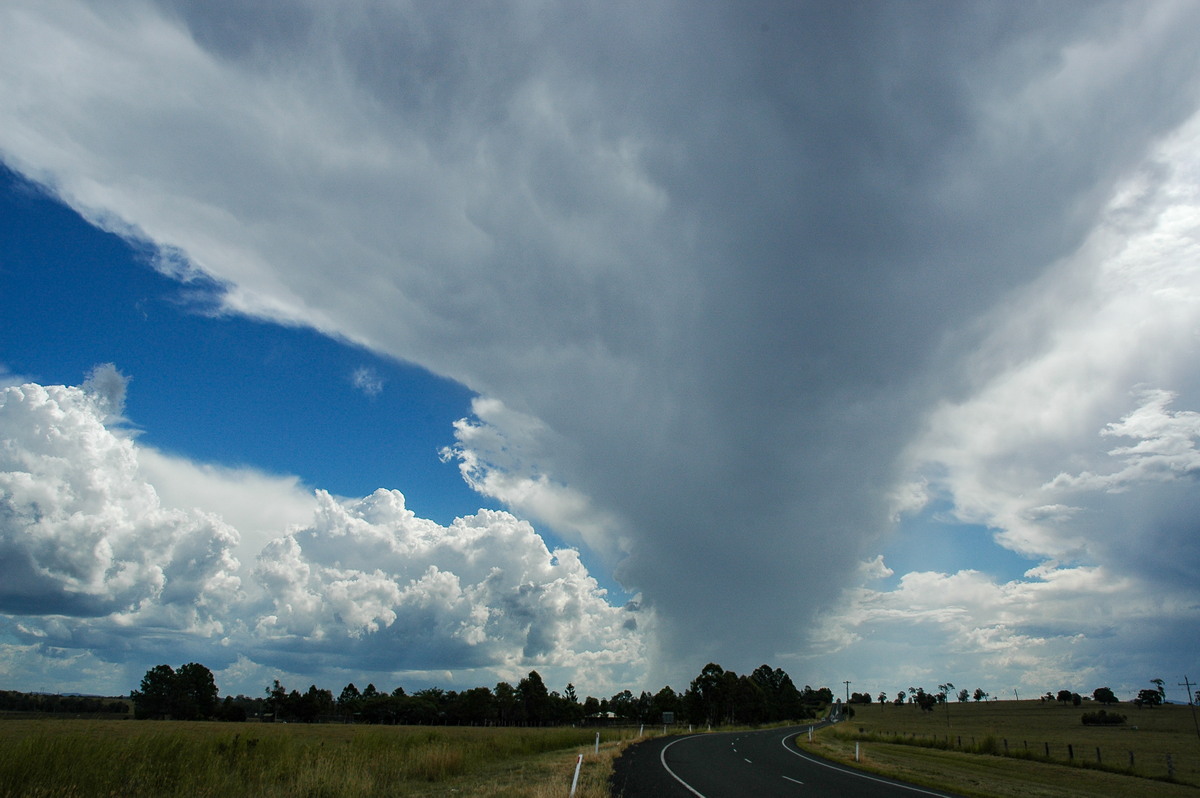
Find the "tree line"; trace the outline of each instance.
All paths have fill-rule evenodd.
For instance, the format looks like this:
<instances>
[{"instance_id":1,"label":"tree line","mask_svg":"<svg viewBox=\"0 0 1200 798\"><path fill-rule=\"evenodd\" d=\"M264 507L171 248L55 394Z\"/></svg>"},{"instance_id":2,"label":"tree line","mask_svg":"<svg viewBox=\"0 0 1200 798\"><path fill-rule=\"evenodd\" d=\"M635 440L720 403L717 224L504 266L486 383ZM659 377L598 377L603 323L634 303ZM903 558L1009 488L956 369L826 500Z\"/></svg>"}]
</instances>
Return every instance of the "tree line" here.
<instances>
[{"instance_id":1,"label":"tree line","mask_svg":"<svg viewBox=\"0 0 1200 798\"><path fill-rule=\"evenodd\" d=\"M6 690L0 692L0 711L15 712L61 713L68 714L127 714L129 709L128 701L90 696L67 696L55 694L27 693Z\"/></svg>"},{"instance_id":2,"label":"tree line","mask_svg":"<svg viewBox=\"0 0 1200 798\"><path fill-rule=\"evenodd\" d=\"M387 693L370 684L361 689L351 682L337 693L312 685L303 693L274 680L261 697L227 696L221 700L211 671L197 663L189 663L176 670L165 664L150 669L131 696L137 718L151 718L244 720L251 717L284 722L348 722L420 725L575 725L583 723L686 723L700 725L753 724L810 718L834 701L830 688L796 688L787 672L764 664L745 676L709 662L681 694L668 685L655 693L623 690L608 698L579 698L572 683L561 692L548 689L538 671L532 670L515 685L502 681L493 688L478 687L460 691L427 688L409 694L400 686Z\"/></svg>"}]
</instances>

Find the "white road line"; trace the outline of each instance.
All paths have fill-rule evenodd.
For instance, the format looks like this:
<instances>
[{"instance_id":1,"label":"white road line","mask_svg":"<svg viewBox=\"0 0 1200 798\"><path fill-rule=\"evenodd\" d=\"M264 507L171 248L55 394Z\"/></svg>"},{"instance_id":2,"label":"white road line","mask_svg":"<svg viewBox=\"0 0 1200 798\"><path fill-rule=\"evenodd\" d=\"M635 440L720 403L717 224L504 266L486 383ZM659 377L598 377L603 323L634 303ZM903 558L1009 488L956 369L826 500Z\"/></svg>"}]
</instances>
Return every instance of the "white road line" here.
<instances>
[{"instance_id":1,"label":"white road line","mask_svg":"<svg viewBox=\"0 0 1200 798\"><path fill-rule=\"evenodd\" d=\"M698 798L705 798L705 796L686 782L670 769L666 762L666 750L676 743L694 737L701 735L693 735L690 737L683 737L673 741L664 746L660 753L660 761L665 770L678 782L690 792Z\"/></svg>"},{"instance_id":2,"label":"white road line","mask_svg":"<svg viewBox=\"0 0 1200 798\"><path fill-rule=\"evenodd\" d=\"M937 792L897 782L874 777L858 771L833 765L808 756L787 746L787 740L801 733L797 733L783 737L781 742L785 750L811 763L823 766L839 772L880 783L889 785L920 794L934 796L938 798L948 798L945 793Z\"/></svg>"},{"instance_id":3,"label":"white road line","mask_svg":"<svg viewBox=\"0 0 1200 798\"><path fill-rule=\"evenodd\" d=\"M800 785L804 785L804 782L798 780L784 775L782 778Z\"/></svg>"}]
</instances>

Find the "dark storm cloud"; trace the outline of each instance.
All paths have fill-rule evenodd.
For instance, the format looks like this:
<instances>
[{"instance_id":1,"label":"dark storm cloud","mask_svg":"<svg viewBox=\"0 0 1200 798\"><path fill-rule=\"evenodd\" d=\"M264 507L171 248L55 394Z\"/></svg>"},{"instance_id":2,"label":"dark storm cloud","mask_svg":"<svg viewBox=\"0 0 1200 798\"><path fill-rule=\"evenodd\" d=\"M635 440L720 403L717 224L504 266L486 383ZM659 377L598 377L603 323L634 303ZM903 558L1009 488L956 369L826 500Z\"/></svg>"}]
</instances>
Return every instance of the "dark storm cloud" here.
<instances>
[{"instance_id":1,"label":"dark storm cloud","mask_svg":"<svg viewBox=\"0 0 1200 798\"><path fill-rule=\"evenodd\" d=\"M152 240L181 247L199 266L232 287L226 303L234 310L317 327L451 376L506 407L489 422L508 448L457 453L486 463L479 474L525 476L525 482L489 482L496 497L565 521L560 531L610 554L621 579L657 614L663 673L679 676L709 657L741 671L794 646L813 612L850 579L889 525L904 452L936 402L974 388L961 363L985 335L976 320L1083 242L1119 181L1196 108L1198 8L1192 5L895 3L406 5L207 4L175 1L161 5L199 47L174 74L212 103L177 109L176 123L204 123L203 182L158 127L161 98L139 94L110 130L81 121L75 140L14 135L0 142L12 158L58 176L64 197L132 223ZM111 145L118 134L146 140L158 159Z\"/></svg>"}]
</instances>

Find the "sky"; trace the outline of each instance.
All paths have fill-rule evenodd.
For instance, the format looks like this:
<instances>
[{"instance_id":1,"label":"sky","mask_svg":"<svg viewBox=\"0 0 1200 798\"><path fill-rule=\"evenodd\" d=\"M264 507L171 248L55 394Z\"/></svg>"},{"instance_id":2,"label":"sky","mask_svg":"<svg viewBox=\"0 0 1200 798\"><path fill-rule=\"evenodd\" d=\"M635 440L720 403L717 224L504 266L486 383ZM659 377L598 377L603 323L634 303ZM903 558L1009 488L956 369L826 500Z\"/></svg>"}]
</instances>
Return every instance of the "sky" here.
<instances>
[{"instance_id":1,"label":"sky","mask_svg":"<svg viewBox=\"0 0 1200 798\"><path fill-rule=\"evenodd\" d=\"M1198 673L1200 454L1200 59L1196 3L505 3L11 0L0 8L0 463L0 679L6 688L125 694L153 664L198 661L211 668L223 693L261 694L268 683L469 688L540 672L550 688L594 695L685 686L710 660L741 673L768 662L803 683L887 693L948 682L1004 697L1110 686L1122 697Z\"/></svg>"}]
</instances>

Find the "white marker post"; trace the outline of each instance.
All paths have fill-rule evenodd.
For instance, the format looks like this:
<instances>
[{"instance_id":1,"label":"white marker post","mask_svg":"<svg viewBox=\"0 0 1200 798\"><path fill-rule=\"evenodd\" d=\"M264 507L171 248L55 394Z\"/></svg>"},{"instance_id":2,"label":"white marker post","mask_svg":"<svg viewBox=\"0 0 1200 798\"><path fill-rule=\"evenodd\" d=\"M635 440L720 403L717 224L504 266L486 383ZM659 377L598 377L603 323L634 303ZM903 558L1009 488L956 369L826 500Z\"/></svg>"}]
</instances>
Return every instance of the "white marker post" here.
<instances>
[{"instance_id":1,"label":"white marker post","mask_svg":"<svg viewBox=\"0 0 1200 798\"><path fill-rule=\"evenodd\" d=\"M597 731L595 741L595 752L598 756L599 751L600 741L600 733L601 732Z\"/></svg>"},{"instance_id":2,"label":"white marker post","mask_svg":"<svg viewBox=\"0 0 1200 798\"><path fill-rule=\"evenodd\" d=\"M583 759L583 755L579 753L577 763L570 791L570 798L574 798L576 791L582 763Z\"/></svg>"}]
</instances>

